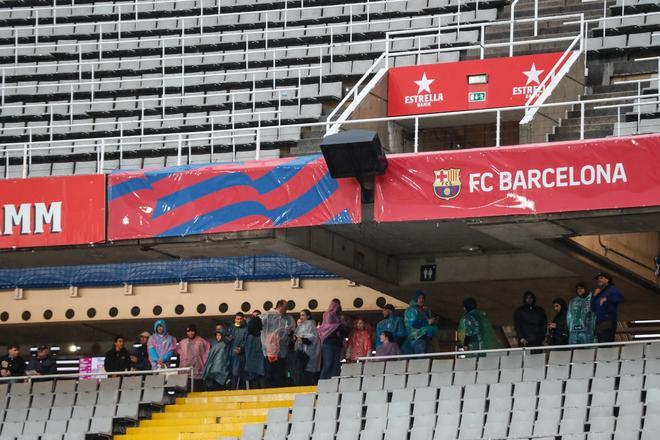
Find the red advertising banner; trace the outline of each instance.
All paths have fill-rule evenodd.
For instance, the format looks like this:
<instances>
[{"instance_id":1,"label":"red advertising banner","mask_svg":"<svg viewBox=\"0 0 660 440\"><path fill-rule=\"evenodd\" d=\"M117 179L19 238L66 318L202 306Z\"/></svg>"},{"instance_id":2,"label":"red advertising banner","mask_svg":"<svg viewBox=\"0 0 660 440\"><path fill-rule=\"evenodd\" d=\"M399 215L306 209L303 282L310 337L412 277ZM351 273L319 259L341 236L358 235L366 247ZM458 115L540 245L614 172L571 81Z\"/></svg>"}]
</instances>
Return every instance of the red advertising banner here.
<instances>
[{"instance_id":1,"label":"red advertising banner","mask_svg":"<svg viewBox=\"0 0 660 440\"><path fill-rule=\"evenodd\" d=\"M0 217L0 248L15 248L71 245L103 242L105 238L105 175L81 175L77 176L0 180L0 206L2 210Z\"/></svg>"},{"instance_id":2,"label":"red advertising banner","mask_svg":"<svg viewBox=\"0 0 660 440\"><path fill-rule=\"evenodd\" d=\"M332 179L322 156L312 155L291 158L243 163L216 164L125 172L110 175L108 179L108 236L110 240L181 236L210 233L329 224L359 223L361 219L360 187L354 179Z\"/></svg>"},{"instance_id":3,"label":"red advertising banner","mask_svg":"<svg viewBox=\"0 0 660 440\"><path fill-rule=\"evenodd\" d=\"M513 215L523 215L652 206L660 206L660 135L643 136L499 148L388 156L388 167L385 174L376 178L375 220L381 222L447 219Z\"/></svg>"},{"instance_id":4,"label":"red advertising banner","mask_svg":"<svg viewBox=\"0 0 660 440\"><path fill-rule=\"evenodd\" d=\"M388 116L396 116L518 106L524 105L531 96L545 88L542 84L545 78L562 56L562 52L488 59L392 68L388 72Z\"/></svg>"}]
</instances>

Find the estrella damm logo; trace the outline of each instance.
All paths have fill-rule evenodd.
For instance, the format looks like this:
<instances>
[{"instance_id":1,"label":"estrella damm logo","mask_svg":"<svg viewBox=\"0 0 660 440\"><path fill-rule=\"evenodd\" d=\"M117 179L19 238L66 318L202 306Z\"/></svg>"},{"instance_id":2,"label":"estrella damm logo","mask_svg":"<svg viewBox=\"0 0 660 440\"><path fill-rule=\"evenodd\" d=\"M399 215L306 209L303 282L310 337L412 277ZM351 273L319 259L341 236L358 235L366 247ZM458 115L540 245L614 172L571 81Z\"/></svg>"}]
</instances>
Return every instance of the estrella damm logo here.
<instances>
[{"instance_id":1,"label":"estrella damm logo","mask_svg":"<svg viewBox=\"0 0 660 440\"><path fill-rule=\"evenodd\" d=\"M452 199L458 196L461 188L460 169L453 168L451 169L434 170L435 178L433 186L435 195L441 199L446 200Z\"/></svg>"}]
</instances>

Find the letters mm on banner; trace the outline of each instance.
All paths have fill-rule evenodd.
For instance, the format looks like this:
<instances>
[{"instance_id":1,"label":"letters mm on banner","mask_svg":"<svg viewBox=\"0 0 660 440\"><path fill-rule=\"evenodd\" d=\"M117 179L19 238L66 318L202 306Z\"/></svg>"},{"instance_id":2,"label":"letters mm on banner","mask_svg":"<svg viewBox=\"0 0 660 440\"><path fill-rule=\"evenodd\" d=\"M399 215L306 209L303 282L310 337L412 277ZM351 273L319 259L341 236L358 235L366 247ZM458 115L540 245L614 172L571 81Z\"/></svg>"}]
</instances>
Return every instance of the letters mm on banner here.
<instances>
[{"instance_id":1,"label":"letters mm on banner","mask_svg":"<svg viewBox=\"0 0 660 440\"><path fill-rule=\"evenodd\" d=\"M18 248L75 245L105 242L105 175L82 175L57 177L0 180L0 248Z\"/></svg>"},{"instance_id":2,"label":"letters mm on banner","mask_svg":"<svg viewBox=\"0 0 660 440\"><path fill-rule=\"evenodd\" d=\"M491 216L526 215L655 206L660 206L660 135L650 135L624 138L613 138L500 148L490 148L389 156L386 174L376 177L375 218L378 222L466 218L475 218Z\"/></svg>"}]
</instances>

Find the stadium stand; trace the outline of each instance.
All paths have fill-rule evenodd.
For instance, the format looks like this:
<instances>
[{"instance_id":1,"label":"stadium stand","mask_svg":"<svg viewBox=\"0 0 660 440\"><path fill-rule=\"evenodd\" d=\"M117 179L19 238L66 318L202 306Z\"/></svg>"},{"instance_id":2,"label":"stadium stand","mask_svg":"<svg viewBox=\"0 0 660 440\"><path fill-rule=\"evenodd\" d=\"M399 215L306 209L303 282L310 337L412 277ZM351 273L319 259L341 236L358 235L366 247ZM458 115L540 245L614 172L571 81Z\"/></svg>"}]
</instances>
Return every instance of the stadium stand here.
<instances>
[{"instance_id":1,"label":"stadium stand","mask_svg":"<svg viewBox=\"0 0 660 440\"><path fill-rule=\"evenodd\" d=\"M317 127L299 127L306 122L319 122L343 96L343 84L358 79L384 50L386 31L495 20L501 2L464 3L397 0L333 5L275 3L220 6L193 2L97 3L78 8L62 5L8 8L9 15L2 21L2 86L1 140L6 144L31 143L29 176L74 174L181 164L177 150L187 150L185 163L254 159L255 143L272 153L260 154L260 158L279 157L278 149L294 147L303 138L318 141L322 134ZM459 46L478 41L478 32L449 33L443 37L443 44ZM6 178L21 176L22 170L12 159L3 171ZM439 60L458 60L458 52L444 53ZM96 163L97 155L104 156L103 171ZM395 42L397 50L406 48L409 42ZM438 61L437 55L424 61Z\"/></svg>"},{"instance_id":2,"label":"stadium stand","mask_svg":"<svg viewBox=\"0 0 660 440\"><path fill-rule=\"evenodd\" d=\"M491 439L584 439L648 440L656 436L660 390L660 343L613 344L537 353L518 349L491 352L482 357L451 356L439 355L434 358L414 357L343 365L341 377L319 381L317 395L298 395L291 410L279 409L270 411L266 423L245 427L242 440L279 439L412 439L416 440Z\"/></svg>"},{"instance_id":3,"label":"stadium stand","mask_svg":"<svg viewBox=\"0 0 660 440\"><path fill-rule=\"evenodd\" d=\"M81 377L77 380L66 376L61 379L6 383L0 384L0 409L2 424L0 438L4 439L84 439L87 434L99 437L111 438L115 429L133 424L170 401L169 391L180 393L186 390L189 375L177 369L166 371L162 374L144 375L123 375L106 378Z\"/></svg>"}]
</instances>

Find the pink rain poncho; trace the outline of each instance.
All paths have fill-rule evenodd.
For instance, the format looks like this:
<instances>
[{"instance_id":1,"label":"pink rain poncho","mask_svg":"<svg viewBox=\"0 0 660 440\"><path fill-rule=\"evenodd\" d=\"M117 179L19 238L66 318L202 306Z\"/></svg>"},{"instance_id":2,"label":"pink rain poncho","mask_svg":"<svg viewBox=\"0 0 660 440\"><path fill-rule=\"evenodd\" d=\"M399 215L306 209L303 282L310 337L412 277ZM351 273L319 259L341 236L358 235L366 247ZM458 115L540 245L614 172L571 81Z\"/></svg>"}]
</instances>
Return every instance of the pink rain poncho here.
<instances>
[{"instance_id":1,"label":"pink rain poncho","mask_svg":"<svg viewBox=\"0 0 660 440\"><path fill-rule=\"evenodd\" d=\"M149 357L149 360L153 369L158 368L158 361L168 363L176 348L176 339L167 333L167 327L163 319L155 321L154 326L154 333L149 337L147 345ZM158 326L163 326L163 334L158 334L157 329Z\"/></svg>"},{"instance_id":2,"label":"pink rain poncho","mask_svg":"<svg viewBox=\"0 0 660 440\"><path fill-rule=\"evenodd\" d=\"M208 356L210 348L210 344L203 338L196 336L192 339L187 337L181 340L177 350L180 357L179 367L184 368L189 367L193 367L193 377L196 379L200 379L203 377L204 369Z\"/></svg>"}]
</instances>

